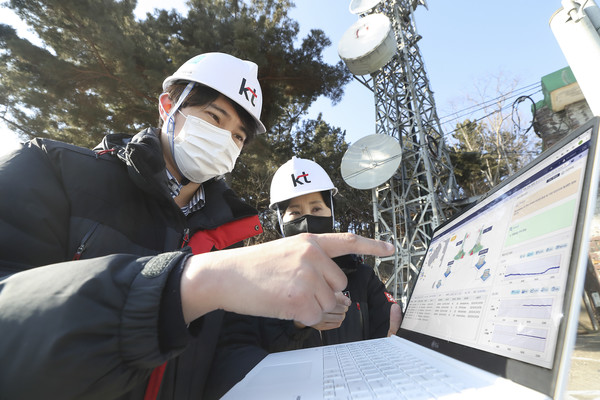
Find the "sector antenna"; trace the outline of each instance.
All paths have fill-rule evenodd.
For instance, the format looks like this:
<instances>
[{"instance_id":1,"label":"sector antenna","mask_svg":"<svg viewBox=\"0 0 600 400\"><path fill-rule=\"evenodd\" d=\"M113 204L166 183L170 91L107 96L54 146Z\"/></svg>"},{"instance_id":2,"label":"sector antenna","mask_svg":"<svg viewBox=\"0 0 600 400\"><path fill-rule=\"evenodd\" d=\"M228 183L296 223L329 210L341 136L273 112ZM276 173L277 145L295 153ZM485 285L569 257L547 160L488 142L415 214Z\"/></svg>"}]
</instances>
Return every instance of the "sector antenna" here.
<instances>
[{"instance_id":1,"label":"sector antenna","mask_svg":"<svg viewBox=\"0 0 600 400\"><path fill-rule=\"evenodd\" d=\"M362 138L350 146L344 155L341 162L341 175L345 182L350 186L357 189L372 189L383 184L391 178L396 172L400 164L402 153L401 147L396 139L387 135L373 134Z\"/></svg>"}]
</instances>

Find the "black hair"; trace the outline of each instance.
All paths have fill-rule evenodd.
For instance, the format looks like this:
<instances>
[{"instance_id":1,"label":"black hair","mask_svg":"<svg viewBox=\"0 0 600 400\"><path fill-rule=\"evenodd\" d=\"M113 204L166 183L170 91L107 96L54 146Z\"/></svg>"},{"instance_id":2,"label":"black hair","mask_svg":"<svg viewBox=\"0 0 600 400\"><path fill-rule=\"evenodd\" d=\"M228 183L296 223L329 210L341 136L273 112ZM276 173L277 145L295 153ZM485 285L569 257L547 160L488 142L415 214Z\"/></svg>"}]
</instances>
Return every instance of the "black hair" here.
<instances>
[{"instance_id":1,"label":"black hair","mask_svg":"<svg viewBox=\"0 0 600 400\"><path fill-rule=\"evenodd\" d=\"M334 207L336 203L335 196L334 198L333 194L332 190L324 190L326 191L321 191L321 194L324 202L327 206L329 209L333 211L332 204L332 200L333 202Z\"/></svg>"},{"instance_id":2,"label":"black hair","mask_svg":"<svg viewBox=\"0 0 600 400\"><path fill-rule=\"evenodd\" d=\"M217 99L221 93L214 89L204 85L196 83L186 98L182 103L180 108L195 106L203 106L211 103ZM254 118L241 106L224 95L223 96L234 108L246 129L246 140L244 144L246 145L254 139L258 130L258 124ZM178 80L168 87L166 91L173 102L177 102L189 82L185 80ZM159 124L162 125L162 119Z\"/></svg>"},{"instance_id":3,"label":"black hair","mask_svg":"<svg viewBox=\"0 0 600 400\"><path fill-rule=\"evenodd\" d=\"M333 205L335 208L336 202L335 198L331 195L331 190L323 190L325 191L320 191L321 196L326 206L331 210L333 210L332 207L331 201L333 200ZM290 203L291 199L287 199L289 200L285 200L278 203L279 210L283 213L285 213L285 211L288 207Z\"/></svg>"}]
</instances>

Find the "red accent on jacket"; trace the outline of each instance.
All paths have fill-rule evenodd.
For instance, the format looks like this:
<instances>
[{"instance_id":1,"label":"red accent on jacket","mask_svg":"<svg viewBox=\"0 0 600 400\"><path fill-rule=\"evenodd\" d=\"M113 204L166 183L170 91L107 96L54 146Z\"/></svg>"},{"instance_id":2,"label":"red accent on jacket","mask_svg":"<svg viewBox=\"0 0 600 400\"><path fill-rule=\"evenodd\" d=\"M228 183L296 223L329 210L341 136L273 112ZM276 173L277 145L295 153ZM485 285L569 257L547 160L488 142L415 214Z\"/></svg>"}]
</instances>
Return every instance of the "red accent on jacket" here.
<instances>
[{"instance_id":1,"label":"red accent on jacket","mask_svg":"<svg viewBox=\"0 0 600 400\"><path fill-rule=\"evenodd\" d=\"M217 228L210 230L203 230L195 232L189 240L189 245L192 249L193 254L199 254L208 252L215 248L220 250L246 239L257 235L263 232L263 231L258 215L252 216L229 222Z\"/></svg>"},{"instance_id":2,"label":"red accent on jacket","mask_svg":"<svg viewBox=\"0 0 600 400\"><path fill-rule=\"evenodd\" d=\"M208 252L215 248L220 250L246 239L257 235L263 232L259 217L255 215L226 223L212 230L201 230L194 233L190 239L188 244L191 248L193 254L200 254ZM158 398L160 387L167 363L166 362L153 370L146 389L144 400L154 400Z\"/></svg>"}]
</instances>

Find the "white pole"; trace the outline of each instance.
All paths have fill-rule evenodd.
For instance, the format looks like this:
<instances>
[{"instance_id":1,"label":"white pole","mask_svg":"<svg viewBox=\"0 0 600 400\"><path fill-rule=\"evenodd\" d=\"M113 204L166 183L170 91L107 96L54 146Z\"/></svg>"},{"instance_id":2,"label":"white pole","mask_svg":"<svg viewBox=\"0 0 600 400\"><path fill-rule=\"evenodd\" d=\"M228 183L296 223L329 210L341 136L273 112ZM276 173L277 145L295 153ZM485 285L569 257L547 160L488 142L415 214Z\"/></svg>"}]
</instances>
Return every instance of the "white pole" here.
<instances>
[{"instance_id":1,"label":"white pole","mask_svg":"<svg viewBox=\"0 0 600 400\"><path fill-rule=\"evenodd\" d=\"M563 7L555 12L550 21L550 27L584 95L593 115L600 116L600 10L593 0L576 1L572 0L562 0Z\"/></svg>"}]
</instances>

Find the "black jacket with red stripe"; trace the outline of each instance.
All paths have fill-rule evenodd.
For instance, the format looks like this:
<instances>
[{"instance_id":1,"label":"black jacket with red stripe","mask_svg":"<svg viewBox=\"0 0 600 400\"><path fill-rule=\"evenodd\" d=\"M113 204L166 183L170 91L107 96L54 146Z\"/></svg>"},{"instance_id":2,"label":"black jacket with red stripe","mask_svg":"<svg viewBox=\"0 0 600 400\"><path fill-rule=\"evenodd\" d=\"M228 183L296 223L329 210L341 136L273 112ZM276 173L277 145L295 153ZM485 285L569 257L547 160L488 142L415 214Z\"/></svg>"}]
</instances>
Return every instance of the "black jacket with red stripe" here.
<instances>
[{"instance_id":1,"label":"black jacket with red stripe","mask_svg":"<svg viewBox=\"0 0 600 400\"><path fill-rule=\"evenodd\" d=\"M135 136L109 135L95 151L49 140L36 139L0 158L0 277L0 351L0 360L11 360L0 371L0 399L37 399L41 398L80 399L143 399L151 372L168 361L159 389L159 399L200 399L218 335L222 313L214 312L186 327L181 312L178 280L185 260L191 251L198 253L231 246L262 231L256 210L242 202L223 180L212 180L204 184L206 202L203 208L186 217L170 197L162 152L156 129L148 129Z\"/></svg>"}]
</instances>

